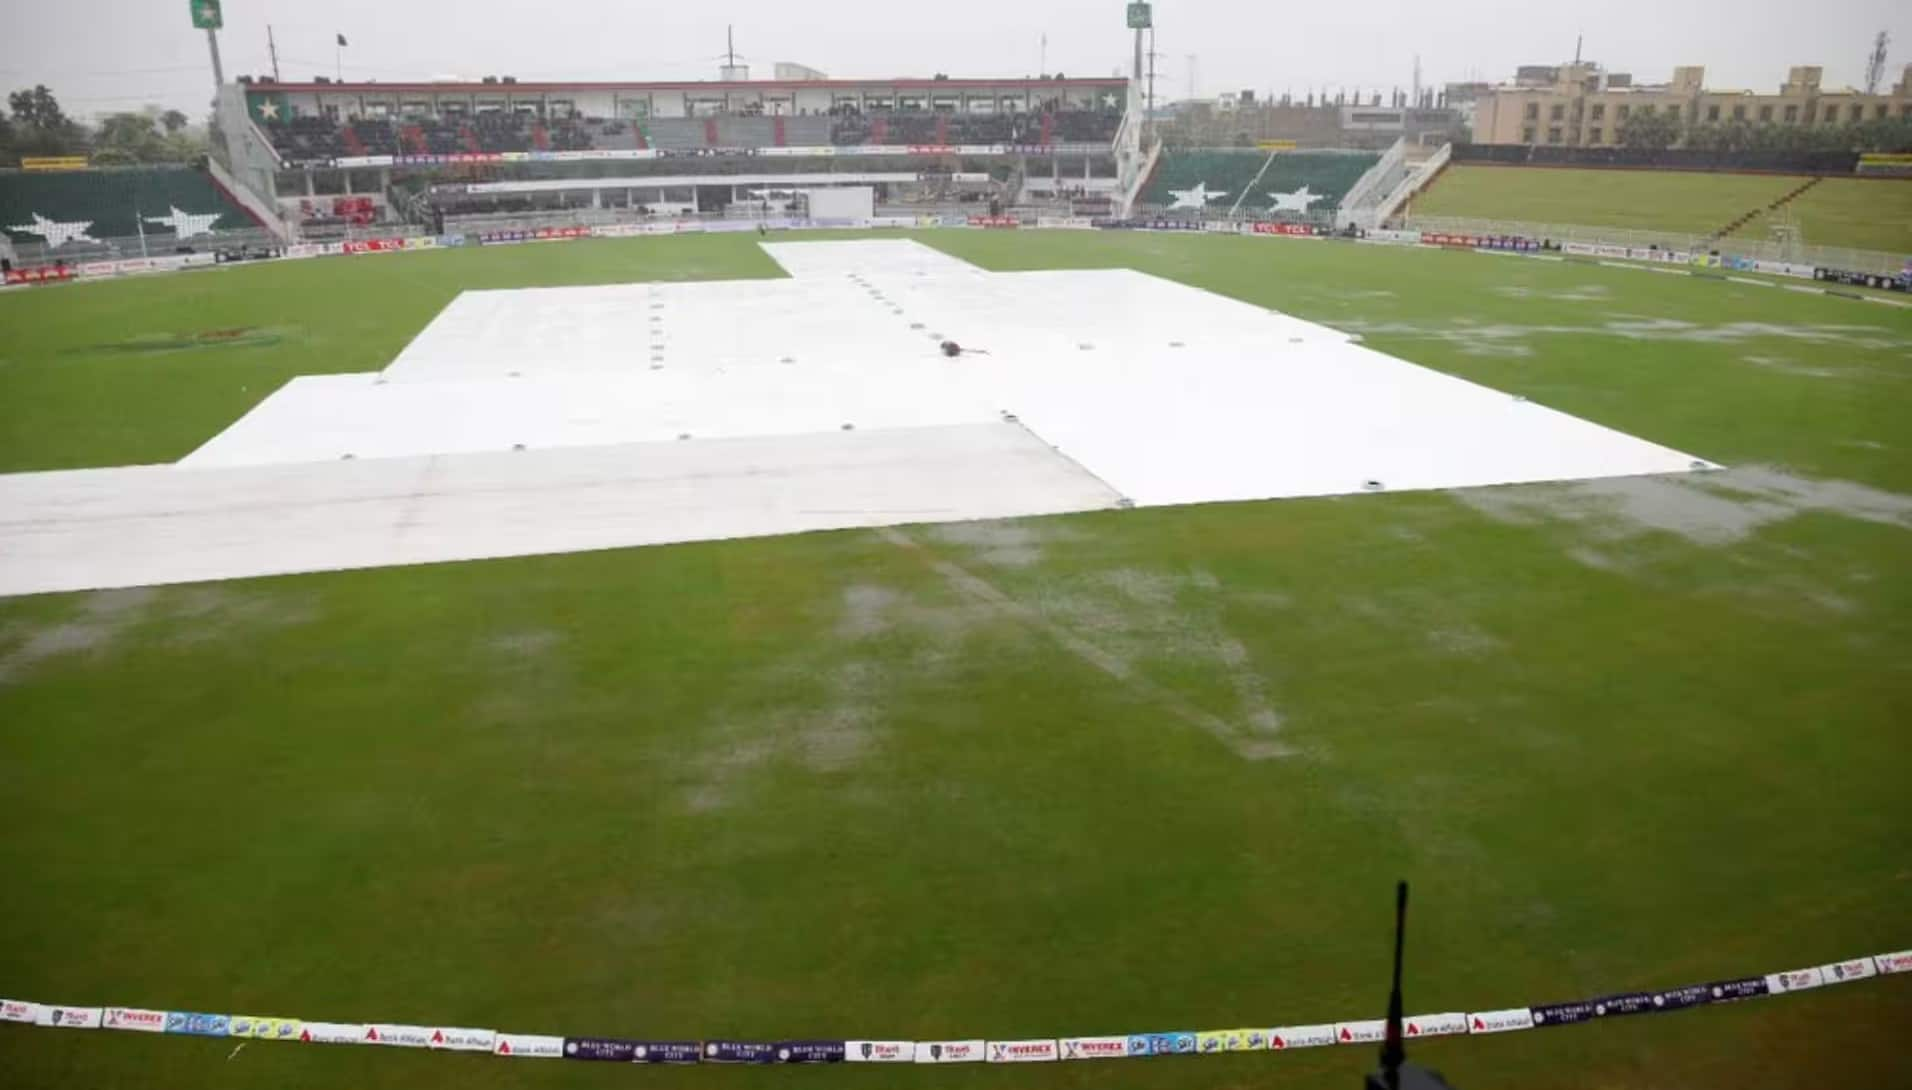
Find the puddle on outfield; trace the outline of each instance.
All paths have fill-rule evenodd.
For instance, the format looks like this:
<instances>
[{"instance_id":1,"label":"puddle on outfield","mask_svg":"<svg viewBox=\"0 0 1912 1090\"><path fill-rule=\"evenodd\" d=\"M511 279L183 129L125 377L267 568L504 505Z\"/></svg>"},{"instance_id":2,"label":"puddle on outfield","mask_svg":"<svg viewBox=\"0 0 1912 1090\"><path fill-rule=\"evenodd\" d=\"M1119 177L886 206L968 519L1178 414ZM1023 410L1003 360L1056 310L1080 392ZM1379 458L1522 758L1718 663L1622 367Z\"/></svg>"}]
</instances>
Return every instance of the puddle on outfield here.
<instances>
[{"instance_id":1,"label":"puddle on outfield","mask_svg":"<svg viewBox=\"0 0 1912 1090\"><path fill-rule=\"evenodd\" d=\"M1905 343L1890 330L1875 326L1836 324L1821 325L1738 322L1711 325L1678 320L1614 314L1600 324L1579 325L1476 323L1462 319L1439 325L1396 321L1341 320L1335 327L1364 336L1387 336L1434 341L1453 345L1466 355L1493 357L1523 357L1533 355L1532 340L1543 336L1606 337L1645 343L1689 343L1735 345L1765 339L1878 350L1900 347Z\"/></svg>"},{"instance_id":2,"label":"puddle on outfield","mask_svg":"<svg viewBox=\"0 0 1912 1090\"><path fill-rule=\"evenodd\" d=\"M63 354L107 354L146 355L227 347L265 347L279 344L291 337L294 331L288 328L268 327L228 327L191 332L142 334L122 340L78 346L64 350Z\"/></svg>"}]
</instances>

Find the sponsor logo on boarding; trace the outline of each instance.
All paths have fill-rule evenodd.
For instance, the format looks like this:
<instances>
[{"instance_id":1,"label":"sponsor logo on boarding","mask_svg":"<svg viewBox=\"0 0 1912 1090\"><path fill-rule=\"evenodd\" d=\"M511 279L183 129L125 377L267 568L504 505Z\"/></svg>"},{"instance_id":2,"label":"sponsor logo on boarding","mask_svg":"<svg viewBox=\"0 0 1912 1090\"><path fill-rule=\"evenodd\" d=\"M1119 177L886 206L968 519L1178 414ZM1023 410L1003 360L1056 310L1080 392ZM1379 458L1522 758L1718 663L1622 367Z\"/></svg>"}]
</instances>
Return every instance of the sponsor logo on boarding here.
<instances>
[{"instance_id":1,"label":"sponsor logo on boarding","mask_svg":"<svg viewBox=\"0 0 1912 1090\"><path fill-rule=\"evenodd\" d=\"M516 1058L561 1058L564 1054L564 1038L554 1036L499 1033L495 1035L492 1051L495 1056Z\"/></svg>"},{"instance_id":2,"label":"sponsor logo on boarding","mask_svg":"<svg viewBox=\"0 0 1912 1090\"><path fill-rule=\"evenodd\" d=\"M39 1004L25 1001L0 1000L0 1021L26 1023L33 1022L37 1019Z\"/></svg>"},{"instance_id":3,"label":"sponsor logo on boarding","mask_svg":"<svg viewBox=\"0 0 1912 1090\"><path fill-rule=\"evenodd\" d=\"M988 1063L1048 1062L1058 1060L1059 1052L1057 1041L1052 1038L1014 1041L992 1041L988 1043Z\"/></svg>"},{"instance_id":4,"label":"sponsor logo on boarding","mask_svg":"<svg viewBox=\"0 0 1912 1090\"><path fill-rule=\"evenodd\" d=\"M1765 996L1770 993L1769 978L1761 977L1753 977L1734 980L1713 982L1705 986L1714 1002L1734 1001Z\"/></svg>"},{"instance_id":5,"label":"sponsor logo on boarding","mask_svg":"<svg viewBox=\"0 0 1912 1090\"><path fill-rule=\"evenodd\" d=\"M1651 1012L1659 1008L1653 1003L1654 997L1651 993L1625 993L1603 997L1593 1001L1595 1017L1616 1017Z\"/></svg>"},{"instance_id":6,"label":"sponsor logo on boarding","mask_svg":"<svg viewBox=\"0 0 1912 1090\"><path fill-rule=\"evenodd\" d=\"M1192 1054L1196 1052L1196 1035L1192 1032L1171 1032L1147 1034L1149 1055L1157 1055Z\"/></svg>"},{"instance_id":7,"label":"sponsor logo on boarding","mask_svg":"<svg viewBox=\"0 0 1912 1090\"><path fill-rule=\"evenodd\" d=\"M229 1036L230 1019L227 1015L206 1014L189 1012L168 1012L164 1033L219 1037Z\"/></svg>"},{"instance_id":8,"label":"sponsor logo on boarding","mask_svg":"<svg viewBox=\"0 0 1912 1090\"><path fill-rule=\"evenodd\" d=\"M1338 1023L1334 1025L1334 1040L1340 1044L1349 1044L1382 1041L1386 1035L1386 1022L1382 1020L1366 1020L1349 1023Z\"/></svg>"},{"instance_id":9,"label":"sponsor logo on boarding","mask_svg":"<svg viewBox=\"0 0 1912 1090\"><path fill-rule=\"evenodd\" d=\"M1826 983L1841 983L1871 977L1877 975L1877 969L1871 959L1853 959L1821 966L1820 971Z\"/></svg>"},{"instance_id":10,"label":"sponsor logo on boarding","mask_svg":"<svg viewBox=\"0 0 1912 1090\"><path fill-rule=\"evenodd\" d=\"M1533 1026L1538 1027L1572 1024L1590 1020L1596 1016L1593 1003L1585 1001L1567 1003L1540 1005L1531 1008Z\"/></svg>"},{"instance_id":11,"label":"sponsor logo on boarding","mask_svg":"<svg viewBox=\"0 0 1912 1090\"><path fill-rule=\"evenodd\" d=\"M1273 1051L1333 1045L1336 1038L1336 1026L1324 1024L1311 1026L1278 1027L1268 1031L1268 1047Z\"/></svg>"},{"instance_id":12,"label":"sponsor logo on boarding","mask_svg":"<svg viewBox=\"0 0 1912 1090\"><path fill-rule=\"evenodd\" d=\"M1805 990L1818 987L1825 983L1824 977L1818 968L1806 969L1770 974L1766 978L1767 987L1769 994L1777 994Z\"/></svg>"},{"instance_id":13,"label":"sponsor logo on boarding","mask_svg":"<svg viewBox=\"0 0 1912 1090\"><path fill-rule=\"evenodd\" d=\"M777 1043L776 1050L777 1061L781 1063L829 1063L842 1062L847 1058L846 1041L785 1041Z\"/></svg>"},{"instance_id":14,"label":"sponsor logo on boarding","mask_svg":"<svg viewBox=\"0 0 1912 1090\"><path fill-rule=\"evenodd\" d=\"M492 1051L496 1036L495 1031L484 1029L437 1027L432 1030L427 1043L429 1048L453 1051L471 1051L488 1052Z\"/></svg>"},{"instance_id":15,"label":"sponsor logo on boarding","mask_svg":"<svg viewBox=\"0 0 1912 1090\"><path fill-rule=\"evenodd\" d=\"M768 1042L726 1041L705 1041L703 1058L706 1062L719 1063L770 1063L776 1061L775 1046Z\"/></svg>"},{"instance_id":16,"label":"sponsor logo on boarding","mask_svg":"<svg viewBox=\"0 0 1912 1090\"><path fill-rule=\"evenodd\" d=\"M1528 1007L1485 1012L1469 1012L1468 1017L1468 1033L1473 1034L1487 1034L1532 1029L1535 1023L1532 1011Z\"/></svg>"},{"instance_id":17,"label":"sponsor logo on boarding","mask_svg":"<svg viewBox=\"0 0 1912 1090\"><path fill-rule=\"evenodd\" d=\"M1227 1031L1227 1051L1253 1051L1266 1049L1268 1044L1266 1031L1261 1029L1245 1028Z\"/></svg>"},{"instance_id":18,"label":"sponsor logo on boarding","mask_svg":"<svg viewBox=\"0 0 1912 1090\"><path fill-rule=\"evenodd\" d=\"M1059 1042L1062 1060L1082 1060L1124 1058L1131 1055L1130 1044L1133 1039L1147 1042L1145 1038L1130 1038L1119 1036L1063 1038Z\"/></svg>"},{"instance_id":19,"label":"sponsor logo on boarding","mask_svg":"<svg viewBox=\"0 0 1912 1090\"><path fill-rule=\"evenodd\" d=\"M1022 225L1016 217L1003 215L996 216L971 216L966 219L967 226L997 229L1013 229L1018 228Z\"/></svg>"},{"instance_id":20,"label":"sponsor logo on boarding","mask_svg":"<svg viewBox=\"0 0 1912 1090\"><path fill-rule=\"evenodd\" d=\"M297 1037L300 1042L322 1044L356 1044L363 1037L366 1027L361 1024L349 1024L304 1022Z\"/></svg>"},{"instance_id":21,"label":"sponsor logo on boarding","mask_svg":"<svg viewBox=\"0 0 1912 1090\"><path fill-rule=\"evenodd\" d=\"M1468 1032L1468 1022L1465 1013L1453 1012L1415 1016L1405 1019L1403 1025L1403 1038L1418 1038L1447 1035L1464 1034Z\"/></svg>"},{"instance_id":22,"label":"sponsor logo on boarding","mask_svg":"<svg viewBox=\"0 0 1912 1090\"><path fill-rule=\"evenodd\" d=\"M684 1064L698 1063L701 1052L700 1043L695 1041L648 1041L636 1043L631 1058L632 1063Z\"/></svg>"},{"instance_id":23,"label":"sponsor logo on boarding","mask_svg":"<svg viewBox=\"0 0 1912 1090\"><path fill-rule=\"evenodd\" d=\"M936 1042L918 1042L915 1046L914 1059L916 1063L964 1063L983 1062L986 1056L986 1044L982 1039Z\"/></svg>"},{"instance_id":24,"label":"sponsor logo on boarding","mask_svg":"<svg viewBox=\"0 0 1912 1090\"><path fill-rule=\"evenodd\" d=\"M620 1039L594 1038L574 1038L566 1037L563 1044L563 1058L572 1060L610 1062L631 1062L639 1042Z\"/></svg>"},{"instance_id":25,"label":"sponsor logo on boarding","mask_svg":"<svg viewBox=\"0 0 1912 1090\"><path fill-rule=\"evenodd\" d=\"M366 1032L361 1038L361 1043L410 1048L428 1048L433 1030L427 1027L397 1024L368 1024L365 1028Z\"/></svg>"},{"instance_id":26,"label":"sponsor logo on boarding","mask_svg":"<svg viewBox=\"0 0 1912 1090\"><path fill-rule=\"evenodd\" d=\"M35 1024L45 1027L84 1029L99 1029L103 1020L102 1008L79 1007L52 1005L39 1005Z\"/></svg>"},{"instance_id":27,"label":"sponsor logo on boarding","mask_svg":"<svg viewBox=\"0 0 1912 1090\"><path fill-rule=\"evenodd\" d=\"M1895 974L1912 972L1912 950L1875 955L1874 961L1878 970L1881 974Z\"/></svg>"},{"instance_id":28,"label":"sponsor logo on boarding","mask_svg":"<svg viewBox=\"0 0 1912 1090\"><path fill-rule=\"evenodd\" d=\"M153 1010L122 1008L105 1008L103 1026L108 1029L158 1033L164 1032L166 1023L166 1012Z\"/></svg>"},{"instance_id":29,"label":"sponsor logo on boarding","mask_svg":"<svg viewBox=\"0 0 1912 1090\"><path fill-rule=\"evenodd\" d=\"M1688 1007L1707 1004L1713 1001L1712 993L1706 985L1692 985L1654 993L1651 998L1653 1009L1657 1011L1666 1011L1684 1009Z\"/></svg>"},{"instance_id":30,"label":"sponsor logo on boarding","mask_svg":"<svg viewBox=\"0 0 1912 1090\"><path fill-rule=\"evenodd\" d=\"M1197 1042L1197 1052L1204 1054L1220 1053L1227 1050L1227 1031L1201 1031L1196 1034Z\"/></svg>"},{"instance_id":31,"label":"sponsor logo on boarding","mask_svg":"<svg viewBox=\"0 0 1912 1090\"><path fill-rule=\"evenodd\" d=\"M6 284L34 284L70 280L76 275L74 267L63 264L52 266L42 266L19 269L11 269L6 272L4 279Z\"/></svg>"},{"instance_id":32,"label":"sponsor logo on boarding","mask_svg":"<svg viewBox=\"0 0 1912 1090\"><path fill-rule=\"evenodd\" d=\"M299 1037L303 1023L295 1019L235 1015L229 1018L228 1036L265 1040L287 1040Z\"/></svg>"},{"instance_id":33,"label":"sponsor logo on boarding","mask_svg":"<svg viewBox=\"0 0 1912 1090\"><path fill-rule=\"evenodd\" d=\"M1262 235L1274 235L1296 237L1307 237L1313 234L1312 228L1302 224L1283 223L1257 222L1252 225L1252 233Z\"/></svg>"},{"instance_id":34,"label":"sponsor logo on boarding","mask_svg":"<svg viewBox=\"0 0 1912 1090\"><path fill-rule=\"evenodd\" d=\"M852 1062L914 1062L914 1042L902 1041L845 1041L846 1059Z\"/></svg>"}]
</instances>

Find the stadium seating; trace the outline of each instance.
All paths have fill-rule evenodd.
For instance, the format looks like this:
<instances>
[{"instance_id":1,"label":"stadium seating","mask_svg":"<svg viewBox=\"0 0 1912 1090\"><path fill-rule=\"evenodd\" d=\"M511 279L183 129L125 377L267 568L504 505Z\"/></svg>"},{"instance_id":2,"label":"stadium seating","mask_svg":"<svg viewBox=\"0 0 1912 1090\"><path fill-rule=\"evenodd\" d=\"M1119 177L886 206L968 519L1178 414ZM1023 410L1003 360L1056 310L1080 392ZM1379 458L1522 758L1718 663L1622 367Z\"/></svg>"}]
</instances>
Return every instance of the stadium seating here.
<instances>
[{"instance_id":1,"label":"stadium seating","mask_svg":"<svg viewBox=\"0 0 1912 1090\"><path fill-rule=\"evenodd\" d=\"M862 114L843 110L832 116L771 117L760 115L727 115L710 118L658 118L636 121L573 118L545 120L526 114L485 113L469 118L353 119L343 124L318 116L263 122L262 128L282 158L293 164L322 162L345 157L649 148L687 150L720 147L907 145L1025 145L1111 142L1121 121L1119 113L1104 111L1062 111L1028 114L961 114L934 112Z\"/></svg>"},{"instance_id":2,"label":"stadium seating","mask_svg":"<svg viewBox=\"0 0 1912 1090\"><path fill-rule=\"evenodd\" d=\"M1051 113L1013 114L897 113L862 114L850 113L839 116L832 127L830 142L837 145L993 145L997 144L1110 143L1120 124L1120 114L1104 111L1067 111Z\"/></svg>"},{"instance_id":3,"label":"stadium seating","mask_svg":"<svg viewBox=\"0 0 1912 1090\"><path fill-rule=\"evenodd\" d=\"M1204 187L1210 192L1226 194L1210 202L1210 210L1227 211L1252 183L1252 189L1240 208L1245 213L1267 212L1276 193L1293 194L1304 188L1321 200L1308 203L1310 214L1334 211L1343 196L1381 158L1377 152L1283 151L1269 161L1269 152L1253 149L1165 152L1142 195L1141 204L1162 209L1175 203L1175 192Z\"/></svg>"},{"instance_id":4,"label":"stadium seating","mask_svg":"<svg viewBox=\"0 0 1912 1090\"><path fill-rule=\"evenodd\" d=\"M91 223L83 232L94 239L133 237L141 232L138 216L147 217L143 228L147 236L172 234L183 221L167 222L174 211L193 217L216 215L213 221L186 227L188 236L210 230L245 229L254 225L245 212L226 198L203 171L184 167L167 168L138 168L52 173L0 173L0 228L17 243L38 243L46 233L32 231L36 216L53 224Z\"/></svg>"}]
</instances>

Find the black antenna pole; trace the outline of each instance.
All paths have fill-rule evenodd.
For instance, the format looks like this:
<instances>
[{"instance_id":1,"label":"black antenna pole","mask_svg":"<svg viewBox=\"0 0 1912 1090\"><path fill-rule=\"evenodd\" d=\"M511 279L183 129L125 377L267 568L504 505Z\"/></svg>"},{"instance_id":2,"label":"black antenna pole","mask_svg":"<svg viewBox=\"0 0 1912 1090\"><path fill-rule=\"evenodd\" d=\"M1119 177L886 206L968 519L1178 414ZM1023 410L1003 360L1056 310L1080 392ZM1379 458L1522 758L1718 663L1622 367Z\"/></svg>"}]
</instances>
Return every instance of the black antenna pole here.
<instances>
[{"instance_id":1,"label":"black antenna pole","mask_svg":"<svg viewBox=\"0 0 1912 1090\"><path fill-rule=\"evenodd\" d=\"M1386 1023L1386 1032L1381 1054L1381 1063L1388 1087L1392 1090L1399 1086L1399 1069L1405 1058L1403 1035L1403 1007L1402 984L1405 920L1408 897L1408 883L1404 880L1397 883L1395 944L1394 948L1393 973Z\"/></svg>"},{"instance_id":2,"label":"black antenna pole","mask_svg":"<svg viewBox=\"0 0 1912 1090\"><path fill-rule=\"evenodd\" d=\"M1451 1090L1450 1085L1438 1074L1406 1061L1402 985L1406 912L1408 900L1408 882L1399 881L1396 892L1396 917L1393 974L1379 1069L1364 1080L1364 1090Z\"/></svg>"}]
</instances>

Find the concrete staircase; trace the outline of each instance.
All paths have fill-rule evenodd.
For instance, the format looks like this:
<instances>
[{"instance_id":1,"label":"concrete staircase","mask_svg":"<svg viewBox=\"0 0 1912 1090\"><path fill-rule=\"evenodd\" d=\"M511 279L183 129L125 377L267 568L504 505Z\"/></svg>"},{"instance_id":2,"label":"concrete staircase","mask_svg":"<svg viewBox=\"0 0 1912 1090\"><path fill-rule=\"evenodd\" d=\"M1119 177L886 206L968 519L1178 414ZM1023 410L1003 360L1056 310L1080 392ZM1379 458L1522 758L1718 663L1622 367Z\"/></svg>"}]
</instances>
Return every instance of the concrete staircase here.
<instances>
[{"instance_id":1,"label":"concrete staircase","mask_svg":"<svg viewBox=\"0 0 1912 1090\"><path fill-rule=\"evenodd\" d=\"M1777 211L1798 198L1819 184L1824 180L1823 176L1815 176L1767 205L1747 211L1721 228L1707 235L1704 240L1704 244L1709 246L1717 241L1734 233L1755 219Z\"/></svg>"}]
</instances>

